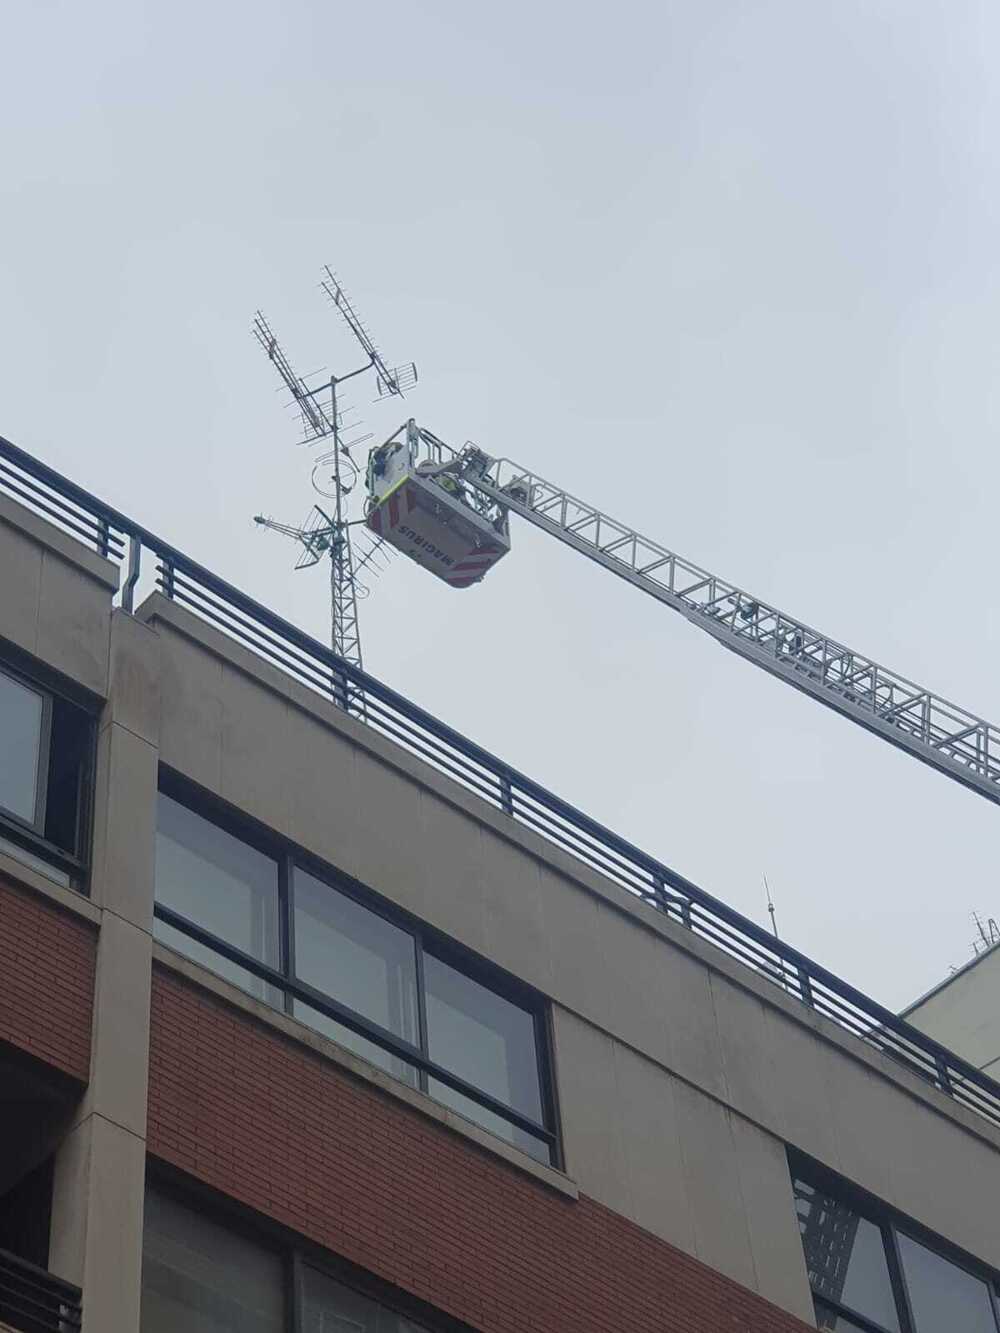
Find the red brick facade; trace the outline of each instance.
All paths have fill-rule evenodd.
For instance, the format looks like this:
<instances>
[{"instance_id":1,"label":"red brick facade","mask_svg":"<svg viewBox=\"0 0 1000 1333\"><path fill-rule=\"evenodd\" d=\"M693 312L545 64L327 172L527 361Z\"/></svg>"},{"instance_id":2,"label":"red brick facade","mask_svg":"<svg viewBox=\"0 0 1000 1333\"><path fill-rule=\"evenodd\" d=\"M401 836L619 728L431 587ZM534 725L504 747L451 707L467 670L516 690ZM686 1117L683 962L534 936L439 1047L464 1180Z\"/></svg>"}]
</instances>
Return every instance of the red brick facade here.
<instances>
[{"instance_id":1,"label":"red brick facade","mask_svg":"<svg viewBox=\"0 0 1000 1333\"><path fill-rule=\"evenodd\" d=\"M19 889L0 878L0 1041L5 1041L85 1083L89 1077L97 934L95 927L37 895Z\"/></svg>"},{"instance_id":2,"label":"red brick facade","mask_svg":"<svg viewBox=\"0 0 1000 1333\"><path fill-rule=\"evenodd\" d=\"M307 1050L164 969L154 968L148 1138L149 1152L485 1333L784 1333L804 1333L807 1325L587 1197L570 1200Z\"/></svg>"}]
</instances>

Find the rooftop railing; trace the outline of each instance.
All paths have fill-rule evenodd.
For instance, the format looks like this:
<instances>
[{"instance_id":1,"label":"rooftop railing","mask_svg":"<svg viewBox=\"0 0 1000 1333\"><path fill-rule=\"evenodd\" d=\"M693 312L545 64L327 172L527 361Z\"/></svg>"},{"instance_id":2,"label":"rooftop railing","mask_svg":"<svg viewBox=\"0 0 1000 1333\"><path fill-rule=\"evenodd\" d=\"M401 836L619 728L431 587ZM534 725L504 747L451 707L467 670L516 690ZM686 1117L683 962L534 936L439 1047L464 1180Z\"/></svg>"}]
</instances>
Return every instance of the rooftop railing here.
<instances>
[{"instance_id":1,"label":"rooftop railing","mask_svg":"<svg viewBox=\"0 0 1000 1333\"><path fill-rule=\"evenodd\" d=\"M783 941L443 723L144 528L0 437L0 489L107 557L126 565L119 595L122 607L130 612L144 560L153 562L158 589L239 643L493 805L507 817L558 846L688 930L754 970L796 1000L916 1074L965 1107L1000 1126L1000 1084Z\"/></svg>"},{"instance_id":2,"label":"rooftop railing","mask_svg":"<svg viewBox=\"0 0 1000 1333\"><path fill-rule=\"evenodd\" d=\"M81 1328L81 1293L79 1289L9 1252L0 1249L0 1322L24 1333L74 1333Z\"/></svg>"}]
</instances>

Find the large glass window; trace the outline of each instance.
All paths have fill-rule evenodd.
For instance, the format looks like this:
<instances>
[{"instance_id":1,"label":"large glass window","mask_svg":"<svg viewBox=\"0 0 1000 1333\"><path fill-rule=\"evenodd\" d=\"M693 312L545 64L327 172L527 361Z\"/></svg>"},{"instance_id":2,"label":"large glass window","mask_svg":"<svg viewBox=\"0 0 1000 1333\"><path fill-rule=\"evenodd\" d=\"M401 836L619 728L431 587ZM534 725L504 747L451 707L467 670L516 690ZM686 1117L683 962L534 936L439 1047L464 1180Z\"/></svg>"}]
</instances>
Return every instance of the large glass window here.
<instances>
[{"instance_id":1,"label":"large glass window","mask_svg":"<svg viewBox=\"0 0 1000 1333\"><path fill-rule=\"evenodd\" d=\"M428 953L424 960L429 1058L540 1125L543 1119L534 1015ZM548 1161L548 1149L537 1139L438 1080L430 1080L430 1094L522 1148Z\"/></svg>"},{"instance_id":2,"label":"large glass window","mask_svg":"<svg viewBox=\"0 0 1000 1333\"><path fill-rule=\"evenodd\" d=\"M414 936L299 868L294 869L294 968L296 977L419 1049L420 1041L417 984L416 944ZM414 1067L298 999L293 1005L296 1016L395 1075L413 1083L416 1077Z\"/></svg>"},{"instance_id":3,"label":"large glass window","mask_svg":"<svg viewBox=\"0 0 1000 1333\"><path fill-rule=\"evenodd\" d=\"M140 1333L286 1333L285 1265L281 1256L235 1233L165 1195L150 1189L145 1198Z\"/></svg>"},{"instance_id":4,"label":"large glass window","mask_svg":"<svg viewBox=\"0 0 1000 1333\"><path fill-rule=\"evenodd\" d=\"M94 758L94 717L87 704L67 698L45 669L27 660L0 664L0 850L61 884L85 887L90 798Z\"/></svg>"},{"instance_id":5,"label":"large glass window","mask_svg":"<svg viewBox=\"0 0 1000 1333\"><path fill-rule=\"evenodd\" d=\"M269 855L170 796L160 793L156 851L156 937L218 973L546 1163L552 1162L554 1142L545 1080L547 1065L538 1005L518 987L488 984L474 975L476 963L438 939L427 939L418 924L370 901L362 888L300 864L297 850L274 839L261 844L276 849ZM229 946L281 975L281 984L259 976L242 960L227 956L220 946ZM454 1087L441 1076L445 1071L466 1086ZM179 781L167 778L170 793L181 792ZM484 1106L477 1093L499 1104ZM195 928L212 938L195 938Z\"/></svg>"},{"instance_id":6,"label":"large glass window","mask_svg":"<svg viewBox=\"0 0 1000 1333\"><path fill-rule=\"evenodd\" d=\"M147 1188L145 1199L140 1333L430 1333L429 1327L392 1310L391 1305L343 1284L315 1266L315 1257L296 1256L290 1249L266 1245L156 1188ZM294 1279L298 1299L290 1298Z\"/></svg>"},{"instance_id":7,"label":"large glass window","mask_svg":"<svg viewBox=\"0 0 1000 1333\"><path fill-rule=\"evenodd\" d=\"M278 862L162 793L158 797L155 880L157 902L255 959L276 969L280 968ZM155 923L155 937L218 973L271 1004L281 1003L281 993L248 970L159 918Z\"/></svg>"},{"instance_id":8,"label":"large glass window","mask_svg":"<svg viewBox=\"0 0 1000 1333\"><path fill-rule=\"evenodd\" d=\"M943 1329L949 1333L997 1333L993 1302L987 1283L906 1235L900 1233L899 1246L903 1271L913 1313L915 1333L939 1333Z\"/></svg>"},{"instance_id":9,"label":"large glass window","mask_svg":"<svg viewBox=\"0 0 1000 1333\"><path fill-rule=\"evenodd\" d=\"M929 1243L920 1242L900 1229L887 1213L854 1201L848 1188L833 1183L821 1186L800 1176L794 1182L796 1206L810 1283L814 1294L818 1328L843 1333L996 1333L1000 1328L996 1289L991 1275L957 1263Z\"/></svg>"},{"instance_id":10,"label":"large glass window","mask_svg":"<svg viewBox=\"0 0 1000 1333\"><path fill-rule=\"evenodd\" d=\"M31 826L41 826L44 814L45 776L43 767L47 759L44 747L44 728L46 717L46 698L41 694L0 670L0 808Z\"/></svg>"},{"instance_id":11,"label":"large glass window","mask_svg":"<svg viewBox=\"0 0 1000 1333\"><path fill-rule=\"evenodd\" d=\"M837 1200L801 1181L795 1181L796 1203L809 1277L814 1293L834 1304L870 1318L891 1333L900 1332L883 1235L879 1228Z\"/></svg>"},{"instance_id":12,"label":"large glass window","mask_svg":"<svg viewBox=\"0 0 1000 1333\"><path fill-rule=\"evenodd\" d=\"M304 1267L303 1272L303 1310L302 1333L427 1333L426 1329L338 1282L312 1267Z\"/></svg>"}]
</instances>

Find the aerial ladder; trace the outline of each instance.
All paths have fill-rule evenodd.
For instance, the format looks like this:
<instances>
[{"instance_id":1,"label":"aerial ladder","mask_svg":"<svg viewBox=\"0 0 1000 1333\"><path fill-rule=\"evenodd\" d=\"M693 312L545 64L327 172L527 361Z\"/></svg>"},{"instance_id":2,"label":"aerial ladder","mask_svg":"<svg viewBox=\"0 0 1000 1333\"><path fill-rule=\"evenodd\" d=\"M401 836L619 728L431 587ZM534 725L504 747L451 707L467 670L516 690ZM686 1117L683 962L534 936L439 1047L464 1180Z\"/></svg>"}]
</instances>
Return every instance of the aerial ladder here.
<instances>
[{"instance_id":1,"label":"aerial ladder","mask_svg":"<svg viewBox=\"0 0 1000 1333\"><path fill-rule=\"evenodd\" d=\"M491 457L471 443L455 450L411 419L368 456L366 522L374 534L456 588L479 582L510 549L509 514L516 514L672 609L734 653L988 799L1000 804L1000 728L913 682L707 570L508 459Z\"/></svg>"}]
</instances>

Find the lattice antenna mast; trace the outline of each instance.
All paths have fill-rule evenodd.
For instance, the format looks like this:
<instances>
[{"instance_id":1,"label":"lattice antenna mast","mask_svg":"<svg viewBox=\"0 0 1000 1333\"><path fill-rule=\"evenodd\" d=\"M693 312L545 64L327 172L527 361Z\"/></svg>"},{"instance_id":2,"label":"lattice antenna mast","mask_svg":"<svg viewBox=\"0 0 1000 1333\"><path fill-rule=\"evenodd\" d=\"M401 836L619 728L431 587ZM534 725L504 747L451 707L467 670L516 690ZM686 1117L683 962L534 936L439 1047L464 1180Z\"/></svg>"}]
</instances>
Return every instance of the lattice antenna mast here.
<instances>
[{"instance_id":1,"label":"lattice antenna mast","mask_svg":"<svg viewBox=\"0 0 1000 1333\"><path fill-rule=\"evenodd\" d=\"M322 288L340 312L367 357L364 364L342 375L331 374L327 381L314 388L295 372L261 311L257 312L252 330L299 409L306 443L332 438L333 448L321 461L332 464L333 515L315 509L319 518L299 530L258 516L258 524L293 538L304 548L296 568L315 564L323 554L329 554L331 566L331 646L337 654L358 667L363 666L357 603L359 595L346 502L359 471L350 456L350 444L343 439L343 427L337 386L374 368L379 398L401 395L418 380L414 363L390 369L328 265ZM374 550L365 553L361 565L372 564ZM345 477L344 459L349 464L350 480Z\"/></svg>"},{"instance_id":2,"label":"lattice antenna mast","mask_svg":"<svg viewBox=\"0 0 1000 1333\"><path fill-rule=\"evenodd\" d=\"M337 377L331 376L329 384L313 389L295 372L263 314L258 310L252 331L289 391L301 415L305 441L311 443L331 436L334 446L330 456L333 468L335 514L328 521L328 540L323 553L329 554L331 565L331 646L338 655L357 666L363 666L357 609L357 593L354 577L349 528L344 517L344 483L341 466L342 443L336 393ZM296 529L257 517L261 525L293 537L308 551L307 529ZM322 396L329 387L329 406L325 405ZM353 374L369 369L367 364ZM301 558L297 568L304 567Z\"/></svg>"}]
</instances>

